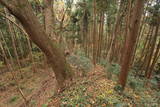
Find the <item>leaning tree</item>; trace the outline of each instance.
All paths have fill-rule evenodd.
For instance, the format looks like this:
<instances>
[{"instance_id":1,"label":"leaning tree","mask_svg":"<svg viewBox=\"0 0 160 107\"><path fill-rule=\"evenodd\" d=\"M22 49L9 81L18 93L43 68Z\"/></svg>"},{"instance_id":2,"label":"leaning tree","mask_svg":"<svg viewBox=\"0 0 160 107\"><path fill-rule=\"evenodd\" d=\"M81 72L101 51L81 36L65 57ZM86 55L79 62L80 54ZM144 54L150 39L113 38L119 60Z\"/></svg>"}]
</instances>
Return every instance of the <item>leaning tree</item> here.
<instances>
[{"instance_id":1,"label":"leaning tree","mask_svg":"<svg viewBox=\"0 0 160 107\"><path fill-rule=\"evenodd\" d=\"M0 0L0 4L1 4L6 8L8 9L10 13L16 17L19 22L20 22L27 33L28 33L29 37L42 51L46 55L47 59L51 66L55 74L57 80L58 86L58 88L62 89L65 85L65 81L71 78L73 73L71 72L70 67L67 63L62 51L60 50L58 46L54 41L50 40L48 36L43 27L38 20L38 19L34 13L34 12L28 0Z\"/></svg>"}]
</instances>

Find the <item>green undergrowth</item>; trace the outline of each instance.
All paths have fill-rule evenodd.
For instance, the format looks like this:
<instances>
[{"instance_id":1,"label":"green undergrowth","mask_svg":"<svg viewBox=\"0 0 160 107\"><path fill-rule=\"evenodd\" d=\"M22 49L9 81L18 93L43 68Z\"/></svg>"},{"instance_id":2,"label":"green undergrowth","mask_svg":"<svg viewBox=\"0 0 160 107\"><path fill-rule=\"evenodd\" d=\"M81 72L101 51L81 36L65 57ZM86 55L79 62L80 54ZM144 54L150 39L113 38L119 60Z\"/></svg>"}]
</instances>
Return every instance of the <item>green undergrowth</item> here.
<instances>
[{"instance_id":1,"label":"green undergrowth","mask_svg":"<svg viewBox=\"0 0 160 107\"><path fill-rule=\"evenodd\" d=\"M146 85L146 80L144 79L138 79L131 74L130 74L128 79L128 83L124 91L123 92L119 91L118 90L117 79L115 79L118 75L120 67L116 64L111 64L109 68L105 70L105 66L103 71L89 72L87 76L82 78L77 79L76 81L73 85L58 96L55 96L52 100L50 104L51 106L55 106L55 102L57 102L57 98L60 105L58 106L63 107L159 107L160 103L160 93L159 91L152 88L152 84ZM109 71L112 76L109 78L107 77Z\"/></svg>"},{"instance_id":2,"label":"green undergrowth","mask_svg":"<svg viewBox=\"0 0 160 107\"><path fill-rule=\"evenodd\" d=\"M77 52L74 54L67 57L67 59L68 63L78 71L88 72L91 71L91 70L94 66L91 60L85 56L85 55L82 51L78 52L80 51Z\"/></svg>"}]
</instances>

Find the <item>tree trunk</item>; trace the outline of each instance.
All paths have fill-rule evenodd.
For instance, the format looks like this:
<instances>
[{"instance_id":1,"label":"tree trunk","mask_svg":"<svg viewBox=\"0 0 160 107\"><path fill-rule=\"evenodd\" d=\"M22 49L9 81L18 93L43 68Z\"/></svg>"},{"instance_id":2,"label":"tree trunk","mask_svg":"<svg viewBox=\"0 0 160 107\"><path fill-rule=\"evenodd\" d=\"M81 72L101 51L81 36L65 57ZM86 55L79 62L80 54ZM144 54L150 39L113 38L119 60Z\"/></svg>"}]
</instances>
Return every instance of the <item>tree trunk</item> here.
<instances>
[{"instance_id":1,"label":"tree trunk","mask_svg":"<svg viewBox=\"0 0 160 107\"><path fill-rule=\"evenodd\" d=\"M125 20L126 24L125 25L125 29L123 33L125 33L122 35L125 35L124 40L121 51L121 53L120 57L119 62L122 63L124 53L126 41L127 36L128 38L129 32L129 27L130 25L129 24L131 16L132 5L131 1L132 0L128 1L127 8L128 12L127 10L127 16L126 14Z\"/></svg>"},{"instance_id":2,"label":"tree trunk","mask_svg":"<svg viewBox=\"0 0 160 107\"><path fill-rule=\"evenodd\" d=\"M53 27L54 24L54 17L53 8L53 4L54 0L44 0L44 11L45 23L44 21L45 25L45 30L48 36L52 38L53 38L53 31L52 33L53 30L54 25Z\"/></svg>"},{"instance_id":3,"label":"tree trunk","mask_svg":"<svg viewBox=\"0 0 160 107\"><path fill-rule=\"evenodd\" d=\"M69 68L69 66L66 62L64 55L58 48L57 44L50 40L46 33L45 32L42 25L39 23L38 19L33 12L32 8L28 1L29 0L11 0L6 2L6 0L0 0L0 3L6 7L7 7L10 12L19 20L24 28L28 34L31 40L44 52L47 57L47 58L51 65L53 70L54 70L55 74L59 87L59 88L63 88L65 80L72 77L71 72Z\"/></svg>"},{"instance_id":4,"label":"tree trunk","mask_svg":"<svg viewBox=\"0 0 160 107\"><path fill-rule=\"evenodd\" d=\"M82 30L83 40L83 44L82 44L84 48L86 55L87 53L87 49L88 35L88 12L87 8L85 8L83 17L82 21L83 19L82 26Z\"/></svg>"},{"instance_id":5,"label":"tree trunk","mask_svg":"<svg viewBox=\"0 0 160 107\"><path fill-rule=\"evenodd\" d=\"M121 36L118 32L119 32L122 19L123 19L123 16L125 7L124 3L126 2L124 0L120 0L120 4L118 12L116 17L115 24L113 28L112 34L113 40L112 38L111 45L109 50L109 54L107 55L109 55L107 59L108 59L110 63L111 61L112 63L113 59L116 59L114 58L118 56L115 55L116 47L117 43L116 45L117 42L118 44L117 39L120 35Z\"/></svg>"},{"instance_id":6,"label":"tree trunk","mask_svg":"<svg viewBox=\"0 0 160 107\"><path fill-rule=\"evenodd\" d=\"M150 65L152 61L153 53L154 55L154 50L156 45L156 41L158 36L159 25L157 25L155 30L155 34L153 38L150 50L149 54L149 58L148 56L147 60L148 58L146 66L145 75L147 77L148 72L150 68Z\"/></svg>"},{"instance_id":7,"label":"tree trunk","mask_svg":"<svg viewBox=\"0 0 160 107\"><path fill-rule=\"evenodd\" d=\"M100 62L102 50L103 43L103 39L104 27L104 12L101 12L100 14L100 18L99 21L100 19L99 26L98 39L98 44L97 49L98 47L97 52L97 61Z\"/></svg>"},{"instance_id":8,"label":"tree trunk","mask_svg":"<svg viewBox=\"0 0 160 107\"><path fill-rule=\"evenodd\" d=\"M97 54L96 55L97 51L97 44L96 40L97 36L96 38L97 35L97 31L96 26L97 24L96 21L97 23L96 18L97 14L96 13L96 0L93 0L93 64L96 65L96 61L97 57L96 58Z\"/></svg>"},{"instance_id":9,"label":"tree trunk","mask_svg":"<svg viewBox=\"0 0 160 107\"><path fill-rule=\"evenodd\" d=\"M151 30L149 37L147 37L148 41L147 39L144 49L145 48L142 52L142 57L141 55L140 62L143 58L143 63L142 62L141 69L144 70L145 69L147 64L145 63L147 63L150 51L150 47L152 43L152 40L151 42L153 35L154 31L153 33L154 29L154 25L153 27L152 25ZM143 56L144 56L145 57L143 57Z\"/></svg>"},{"instance_id":10,"label":"tree trunk","mask_svg":"<svg viewBox=\"0 0 160 107\"><path fill-rule=\"evenodd\" d=\"M154 56L151 66L147 75L147 78L150 79L155 65L159 57L160 53L159 54L160 48L160 39L155 53Z\"/></svg>"},{"instance_id":11,"label":"tree trunk","mask_svg":"<svg viewBox=\"0 0 160 107\"><path fill-rule=\"evenodd\" d=\"M133 54L134 48L136 42L137 34L138 36L138 31L140 23L141 17L143 11L144 5L144 0L136 0L135 3L135 5L133 11L133 15L130 21L130 25L129 36L127 38L125 46L125 49L122 62L120 75L119 78L119 82L123 89L124 89L124 88L126 84L128 74L129 70L129 68L131 60Z\"/></svg>"}]
</instances>

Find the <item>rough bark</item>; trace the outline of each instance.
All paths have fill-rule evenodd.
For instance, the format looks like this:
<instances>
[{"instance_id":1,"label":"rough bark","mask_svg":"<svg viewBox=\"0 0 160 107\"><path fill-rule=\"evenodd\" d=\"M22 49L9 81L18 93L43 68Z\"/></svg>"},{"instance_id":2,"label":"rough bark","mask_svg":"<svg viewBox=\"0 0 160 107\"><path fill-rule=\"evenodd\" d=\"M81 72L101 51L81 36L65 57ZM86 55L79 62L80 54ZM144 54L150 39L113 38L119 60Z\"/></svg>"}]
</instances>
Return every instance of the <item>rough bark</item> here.
<instances>
[{"instance_id":1,"label":"rough bark","mask_svg":"<svg viewBox=\"0 0 160 107\"><path fill-rule=\"evenodd\" d=\"M124 89L124 88L126 84L128 74L129 70L129 68L131 60L133 54L134 48L136 42L137 34L138 36L138 31L140 23L141 16L143 11L144 5L144 0L136 0L135 3L135 5L133 11L133 16L131 17L130 24L129 34L126 41L125 48L125 49L122 62L120 75L119 78L119 82L123 89Z\"/></svg>"},{"instance_id":2,"label":"rough bark","mask_svg":"<svg viewBox=\"0 0 160 107\"><path fill-rule=\"evenodd\" d=\"M53 70L54 70L55 74L59 87L60 88L62 88L64 85L65 80L72 77L69 68L68 64L67 64L64 56L62 52L59 50L57 44L52 41L49 38L45 32L42 25L39 23L38 19L34 13L32 8L28 1L26 0L10 0L8 1L4 0L0 0L0 3L6 7L11 13L12 14L19 20L24 28L28 34L31 40L44 52L48 59L51 65Z\"/></svg>"},{"instance_id":3,"label":"rough bark","mask_svg":"<svg viewBox=\"0 0 160 107\"><path fill-rule=\"evenodd\" d=\"M44 0L44 9L45 23L45 30L47 34L49 37L53 38L53 31L52 33L53 30L54 25L53 27L54 24L54 18L53 5L54 0Z\"/></svg>"}]
</instances>

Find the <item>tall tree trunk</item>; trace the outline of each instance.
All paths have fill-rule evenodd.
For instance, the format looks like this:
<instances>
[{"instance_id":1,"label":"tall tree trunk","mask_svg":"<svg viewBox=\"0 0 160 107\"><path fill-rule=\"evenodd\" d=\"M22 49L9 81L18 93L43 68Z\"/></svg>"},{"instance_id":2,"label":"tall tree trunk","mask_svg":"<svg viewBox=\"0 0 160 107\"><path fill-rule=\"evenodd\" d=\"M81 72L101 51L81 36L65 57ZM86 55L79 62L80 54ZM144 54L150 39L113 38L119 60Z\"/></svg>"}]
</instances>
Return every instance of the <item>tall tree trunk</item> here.
<instances>
[{"instance_id":1,"label":"tall tree trunk","mask_svg":"<svg viewBox=\"0 0 160 107\"><path fill-rule=\"evenodd\" d=\"M47 57L47 58L51 65L55 73L56 78L59 86L59 88L63 88L65 84L64 85L65 80L72 77L69 65L66 62L66 60L63 53L58 48L57 44L50 40L46 33L45 32L42 25L39 23L38 19L33 12L33 10L31 6L28 1L29 0L10 0L6 2L6 0L0 0L0 3L6 7L7 7L10 12L19 20L24 28L28 34L31 40L44 52Z\"/></svg>"},{"instance_id":2,"label":"tall tree trunk","mask_svg":"<svg viewBox=\"0 0 160 107\"><path fill-rule=\"evenodd\" d=\"M53 39L53 24L54 20L53 13L53 1L55 0L43 0L44 4L44 23L45 31L48 37ZM45 69L49 68L48 67L47 59L45 55L44 56L44 61Z\"/></svg>"},{"instance_id":3,"label":"tall tree trunk","mask_svg":"<svg viewBox=\"0 0 160 107\"><path fill-rule=\"evenodd\" d=\"M86 55L87 53L87 49L88 35L88 12L87 8L85 8L83 17L82 28L83 41L83 45Z\"/></svg>"},{"instance_id":4,"label":"tall tree trunk","mask_svg":"<svg viewBox=\"0 0 160 107\"><path fill-rule=\"evenodd\" d=\"M45 25L45 29L46 33L49 37L53 38L53 29L54 25L53 27L54 23L54 17L53 6L54 0L44 0L44 11L45 23L44 21Z\"/></svg>"},{"instance_id":5,"label":"tall tree trunk","mask_svg":"<svg viewBox=\"0 0 160 107\"><path fill-rule=\"evenodd\" d=\"M146 66L145 75L147 77L148 72L150 68L150 66L154 52L155 46L156 46L156 42L158 35L159 25L156 26L156 27L154 36L152 41L150 42L152 42L149 54L149 58L148 56L147 60L148 58Z\"/></svg>"},{"instance_id":6,"label":"tall tree trunk","mask_svg":"<svg viewBox=\"0 0 160 107\"><path fill-rule=\"evenodd\" d=\"M96 25L97 25L96 21L97 23L96 18L97 14L96 13L96 0L93 0L93 35L92 33L93 37L93 64L96 65L96 61L97 57L96 58L97 54L96 56L97 50L97 44L96 40L97 36L97 32Z\"/></svg>"},{"instance_id":7,"label":"tall tree trunk","mask_svg":"<svg viewBox=\"0 0 160 107\"><path fill-rule=\"evenodd\" d=\"M146 39L148 39L146 44L144 45L146 45L144 50L142 51L143 53L142 54L142 58L139 59L143 59L143 64L142 62L141 69L145 70L144 69L147 67L147 63L150 51L150 47L152 43L152 41L151 41L153 36L154 30L154 26L151 27L151 31L149 36L150 37ZM144 57L143 58L143 56L144 56Z\"/></svg>"},{"instance_id":8,"label":"tall tree trunk","mask_svg":"<svg viewBox=\"0 0 160 107\"><path fill-rule=\"evenodd\" d=\"M141 61L145 62L142 60L145 60L148 53L146 50L148 50L147 46L148 48L148 44L151 39L152 34L153 30L153 27L149 26L149 30L147 34L147 36L144 41L143 46L143 47L140 58L139 57L139 62L143 62ZM144 63L141 63L140 68L141 69L143 69ZM145 53L146 53L146 54L145 55ZM141 70L141 72L142 72L142 71Z\"/></svg>"},{"instance_id":9,"label":"tall tree trunk","mask_svg":"<svg viewBox=\"0 0 160 107\"><path fill-rule=\"evenodd\" d=\"M97 49L98 47L97 52L97 61L99 62L101 57L101 53L103 44L103 38L104 24L104 12L101 12L100 15L100 20L99 18L100 22L99 26L98 39L98 46Z\"/></svg>"},{"instance_id":10,"label":"tall tree trunk","mask_svg":"<svg viewBox=\"0 0 160 107\"><path fill-rule=\"evenodd\" d=\"M136 53L138 46L139 40L140 42L141 32L143 33L144 29L143 29L145 17L143 14L142 22L140 26L140 28L137 38L135 45L136 43L136 45L134 49L134 50L131 62L131 67L133 65L135 57L136 57ZM145 12L146 14L146 11ZM145 28L145 27L144 26L144 28Z\"/></svg>"},{"instance_id":11,"label":"tall tree trunk","mask_svg":"<svg viewBox=\"0 0 160 107\"><path fill-rule=\"evenodd\" d=\"M123 14L124 9L124 5L125 1L124 0L120 0L120 4L117 16L116 17L116 21L113 29L112 32L113 40L112 38L111 44L108 55L108 58L106 58L110 61L108 62L112 62L112 60L115 59L113 58L118 56L115 56L116 47L116 43L118 43L117 40L118 37L122 35L119 35L118 32L119 31L122 18L122 17L124 13Z\"/></svg>"},{"instance_id":12,"label":"tall tree trunk","mask_svg":"<svg viewBox=\"0 0 160 107\"><path fill-rule=\"evenodd\" d=\"M147 1L147 5L145 9L144 8L143 17L141 23L140 27L141 25L139 32L136 42L136 45L134 50L134 54L132 58L131 66L134 65L136 55L137 51L137 47L138 48L140 43L142 43L140 41L145 31L146 26L144 22L145 22L146 18L145 14L146 14L148 6L149 6L149 2L148 4L149 1Z\"/></svg>"},{"instance_id":13,"label":"tall tree trunk","mask_svg":"<svg viewBox=\"0 0 160 107\"><path fill-rule=\"evenodd\" d=\"M151 77L151 75L153 71L155 65L157 61L160 56L160 51L159 53L160 49L160 39L155 53L154 56L153 60L148 73L147 76L148 79L152 78Z\"/></svg>"},{"instance_id":14,"label":"tall tree trunk","mask_svg":"<svg viewBox=\"0 0 160 107\"><path fill-rule=\"evenodd\" d=\"M125 49L122 62L120 75L119 78L119 82L123 89L124 89L124 88L126 84L128 74L129 70L129 68L131 60L133 54L134 48L136 42L137 34L138 36L138 31L140 23L141 17L143 11L144 5L144 0L136 0L135 3L135 5L133 11L133 15L130 21L130 29L129 34L126 41L125 48Z\"/></svg>"},{"instance_id":15,"label":"tall tree trunk","mask_svg":"<svg viewBox=\"0 0 160 107\"><path fill-rule=\"evenodd\" d=\"M126 21L124 33L123 35L125 35L123 45L121 51L121 55L119 60L121 60L118 62L122 63L124 53L126 41L127 36L128 38L129 32L130 24L129 24L131 16L132 5L132 1L130 0L129 2L128 0L127 11L128 9L127 14L125 18L125 23Z\"/></svg>"}]
</instances>

